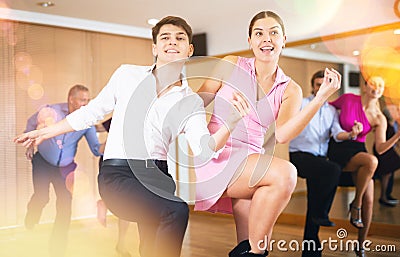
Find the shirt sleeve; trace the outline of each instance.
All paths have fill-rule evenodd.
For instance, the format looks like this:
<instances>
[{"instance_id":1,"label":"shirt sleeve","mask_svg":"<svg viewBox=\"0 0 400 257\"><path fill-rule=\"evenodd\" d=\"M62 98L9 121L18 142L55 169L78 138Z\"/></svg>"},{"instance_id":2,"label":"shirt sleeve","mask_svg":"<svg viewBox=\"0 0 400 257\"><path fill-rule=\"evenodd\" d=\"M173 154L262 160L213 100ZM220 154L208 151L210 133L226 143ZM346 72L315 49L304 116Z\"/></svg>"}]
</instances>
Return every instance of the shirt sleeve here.
<instances>
[{"instance_id":1,"label":"shirt sleeve","mask_svg":"<svg viewBox=\"0 0 400 257\"><path fill-rule=\"evenodd\" d=\"M42 107L28 119L27 125L25 130L24 133L34 130L39 129L49 124L52 124L62 119L57 117L57 113L53 108L53 107L49 105L46 105Z\"/></svg>"},{"instance_id":2,"label":"shirt sleeve","mask_svg":"<svg viewBox=\"0 0 400 257\"><path fill-rule=\"evenodd\" d=\"M38 112L37 112L34 114L28 119L25 131L24 132L24 133L29 132L36 129L37 127L37 120Z\"/></svg>"},{"instance_id":3,"label":"shirt sleeve","mask_svg":"<svg viewBox=\"0 0 400 257\"><path fill-rule=\"evenodd\" d=\"M110 113L114 109L116 102L116 93L119 86L122 80L124 80L127 75L124 71L125 69L121 65L114 73L107 84L96 97L92 100L85 106L83 106L79 109L68 115L66 118L68 122L74 130L81 130L86 129L96 124L96 123L104 118L104 115Z\"/></svg>"},{"instance_id":4,"label":"shirt sleeve","mask_svg":"<svg viewBox=\"0 0 400 257\"><path fill-rule=\"evenodd\" d=\"M207 126L206 116L203 101L196 93L185 99L187 103L192 105L191 112L184 126L184 131L186 139L187 139L195 157L197 156L205 159L216 158L218 152L213 151L209 146L209 141L211 136Z\"/></svg>"},{"instance_id":5,"label":"shirt sleeve","mask_svg":"<svg viewBox=\"0 0 400 257\"><path fill-rule=\"evenodd\" d=\"M346 132L345 129L344 131L340 125L339 119L339 115L337 111L333 109L334 114L333 121L331 129L331 133L333 137L336 142L341 142L342 140L337 139L338 134L342 132Z\"/></svg>"},{"instance_id":6,"label":"shirt sleeve","mask_svg":"<svg viewBox=\"0 0 400 257\"><path fill-rule=\"evenodd\" d=\"M346 98L346 94L341 95L339 98L338 98L335 100L329 103L337 109L341 109L342 106L346 99L344 98Z\"/></svg>"},{"instance_id":7,"label":"shirt sleeve","mask_svg":"<svg viewBox=\"0 0 400 257\"><path fill-rule=\"evenodd\" d=\"M97 135L96 130L94 126L92 126L86 131L85 136L91 151L95 156L99 156L103 155L99 152L100 145Z\"/></svg>"}]
</instances>

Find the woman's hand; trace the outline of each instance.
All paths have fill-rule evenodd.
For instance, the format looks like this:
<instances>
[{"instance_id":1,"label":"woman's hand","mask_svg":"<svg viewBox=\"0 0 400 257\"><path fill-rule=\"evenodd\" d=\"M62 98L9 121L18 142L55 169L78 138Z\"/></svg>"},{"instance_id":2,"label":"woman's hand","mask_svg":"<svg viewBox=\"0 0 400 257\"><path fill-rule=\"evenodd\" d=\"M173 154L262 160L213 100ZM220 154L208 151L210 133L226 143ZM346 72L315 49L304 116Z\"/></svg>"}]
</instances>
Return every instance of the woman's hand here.
<instances>
[{"instance_id":1,"label":"woman's hand","mask_svg":"<svg viewBox=\"0 0 400 257\"><path fill-rule=\"evenodd\" d=\"M325 71L324 76L324 80L319 90L316 95L316 97L320 97L324 101L326 101L330 95L331 95L339 89L340 89L341 83L341 74L335 70L326 68Z\"/></svg>"},{"instance_id":2,"label":"woman's hand","mask_svg":"<svg viewBox=\"0 0 400 257\"><path fill-rule=\"evenodd\" d=\"M244 95L238 92L234 92L233 94L233 98L231 101L231 103L234 108L231 109L231 112L226 121L227 125L230 130L234 129L238 122L245 116L250 112L250 105Z\"/></svg>"},{"instance_id":3,"label":"woman's hand","mask_svg":"<svg viewBox=\"0 0 400 257\"><path fill-rule=\"evenodd\" d=\"M351 133L353 137L355 137L359 135L363 130L363 125L362 123L357 121L356 119L354 122L354 125L353 125Z\"/></svg>"},{"instance_id":4,"label":"woman's hand","mask_svg":"<svg viewBox=\"0 0 400 257\"><path fill-rule=\"evenodd\" d=\"M353 140L355 140L359 134L363 131L363 125L362 123L357 121L356 119L354 122L353 128L352 126L352 131L350 133L350 138Z\"/></svg>"}]
</instances>

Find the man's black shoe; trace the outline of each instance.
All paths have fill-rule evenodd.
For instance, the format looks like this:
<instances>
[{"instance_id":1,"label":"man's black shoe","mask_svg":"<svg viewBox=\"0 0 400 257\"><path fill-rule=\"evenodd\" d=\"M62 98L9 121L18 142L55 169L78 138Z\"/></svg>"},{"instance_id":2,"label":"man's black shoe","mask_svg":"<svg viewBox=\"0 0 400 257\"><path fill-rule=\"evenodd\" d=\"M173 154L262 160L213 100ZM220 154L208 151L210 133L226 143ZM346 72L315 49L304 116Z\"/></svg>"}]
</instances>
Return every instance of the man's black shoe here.
<instances>
[{"instance_id":1,"label":"man's black shoe","mask_svg":"<svg viewBox=\"0 0 400 257\"><path fill-rule=\"evenodd\" d=\"M395 203L393 204L398 204L399 202L399 200L395 198L390 195L388 196L387 197L388 202Z\"/></svg>"},{"instance_id":2,"label":"man's black shoe","mask_svg":"<svg viewBox=\"0 0 400 257\"><path fill-rule=\"evenodd\" d=\"M389 201L391 200L387 200L379 199L379 203L384 206L390 207L394 207L398 204L391 202Z\"/></svg>"},{"instance_id":3,"label":"man's black shoe","mask_svg":"<svg viewBox=\"0 0 400 257\"><path fill-rule=\"evenodd\" d=\"M313 216L312 221L313 223L317 225L322 226L331 227L336 226L336 224L328 219L329 218L314 218Z\"/></svg>"}]
</instances>

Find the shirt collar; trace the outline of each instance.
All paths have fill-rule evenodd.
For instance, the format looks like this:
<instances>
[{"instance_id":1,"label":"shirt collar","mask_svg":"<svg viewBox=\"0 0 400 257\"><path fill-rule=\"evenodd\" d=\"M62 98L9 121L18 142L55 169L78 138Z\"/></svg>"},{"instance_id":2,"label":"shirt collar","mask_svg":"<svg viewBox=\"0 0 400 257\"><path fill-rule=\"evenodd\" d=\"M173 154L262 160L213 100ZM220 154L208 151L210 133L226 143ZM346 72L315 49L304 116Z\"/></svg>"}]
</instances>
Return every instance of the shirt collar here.
<instances>
[{"instance_id":1,"label":"shirt collar","mask_svg":"<svg viewBox=\"0 0 400 257\"><path fill-rule=\"evenodd\" d=\"M155 62L151 67L150 65L146 71L149 73L153 71L155 69L156 65Z\"/></svg>"},{"instance_id":2,"label":"shirt collar","mask_svg":"<svg viewBox=\"0 0 400 257\"><path fill-rule=\"evenodd\" d=\"M63 103L65 104L61 105L61 111L66 114L69 114L68 103Z\"/></svg>"},{"instance_id":3,"label":"shirt collar","mask_svg":"<svg viewBox=\"0 0 400 257\"><path fill-rule=\"evenodd\" d=\"M172 87L173 91L180 91L187 90L188 86L189 88L188 83L185 74L182 72L181 71L180 77L182 81L182 85L180 87L176 86ZM155 62L153 65L149 66L147 70L145 71L148 72L150 74L155 69L156 65Z\"/></svg>"}]
</instances>

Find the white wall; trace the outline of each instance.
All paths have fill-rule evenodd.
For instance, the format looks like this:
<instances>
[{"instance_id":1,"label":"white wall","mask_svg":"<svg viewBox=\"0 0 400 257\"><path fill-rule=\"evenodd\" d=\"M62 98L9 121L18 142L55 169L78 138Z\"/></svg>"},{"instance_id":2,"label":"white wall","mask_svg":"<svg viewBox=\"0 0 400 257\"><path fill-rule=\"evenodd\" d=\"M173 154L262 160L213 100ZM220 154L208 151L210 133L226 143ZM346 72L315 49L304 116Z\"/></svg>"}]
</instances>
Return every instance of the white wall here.
<instances>
[{"instance_id":1,"label":"white wall","mask_svg":"<svg viewBox=\"0 0 400 257\"><path fill-rule=\"evenodd\" d=\"M271 10L277 12L282 18L285 24L288 43L289 42L312 38L397 22L399 21L393 10L393 1L385 0L337 0L333 1L317 0L313 1L299 0L251 0L247 1L241 0L233 1L229 0L207 1L180 1L174 4L167 1L155 0L149 1L148 5L135 8L131 11L123 10L115 16L107 10L101 10L98 1L96 11L86 12L79 6L74 10L72 4L64 6L65 12L69 10L74 18L69 18L58 15L42 14L31 12L26 12L10 9L0 8L0 18L65 27L81 29L132 36L150 38L150 28L145 23L146 18L140 19L145 15L156 17L162 17L166 15L178 15L186 18L192 26L195 33L207 33L209 55L218 55L240 51L248 49L247 38L247 31L250 20L257 12L264 10ZM142 20L139 26L127 25L138 19ZM129 8L138 1L131 0L129 4ZM100 22L100 18L109 22ZM58 13L50 10L48 12ZM77 15L81 12L81 17ZM151 6L152 3L157 5Z\"/></svg>"}]
</instances>

